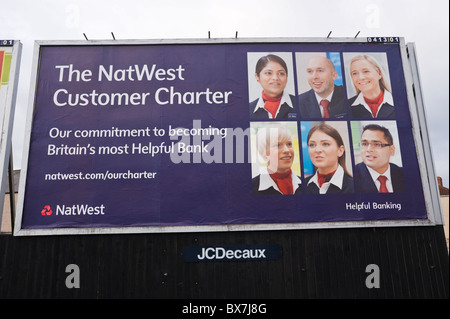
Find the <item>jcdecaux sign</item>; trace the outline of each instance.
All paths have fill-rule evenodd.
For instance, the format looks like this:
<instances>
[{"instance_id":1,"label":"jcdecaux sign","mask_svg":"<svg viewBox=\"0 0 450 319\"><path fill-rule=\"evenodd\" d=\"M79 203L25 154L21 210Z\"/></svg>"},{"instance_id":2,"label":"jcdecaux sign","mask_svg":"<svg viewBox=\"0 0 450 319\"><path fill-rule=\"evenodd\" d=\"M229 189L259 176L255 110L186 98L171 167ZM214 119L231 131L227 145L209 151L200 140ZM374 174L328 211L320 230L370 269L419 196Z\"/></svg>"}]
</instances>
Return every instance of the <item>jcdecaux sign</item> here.
<instances>
[{"instance_id":1,"label":"jcdecaux sign","mask_svg":"<svg viewBox=\"0 0 450 319\"><path fill-rule=\"evenodd\" d=\"M281 258L282 254L282 250L281 246L274 244L268 244L266 245L245 245L223 246L190 246L182 249L182 257L185 262L197 262L220 261L245 261L268 260L273 260Z\"/></svg>"}]
</instances>

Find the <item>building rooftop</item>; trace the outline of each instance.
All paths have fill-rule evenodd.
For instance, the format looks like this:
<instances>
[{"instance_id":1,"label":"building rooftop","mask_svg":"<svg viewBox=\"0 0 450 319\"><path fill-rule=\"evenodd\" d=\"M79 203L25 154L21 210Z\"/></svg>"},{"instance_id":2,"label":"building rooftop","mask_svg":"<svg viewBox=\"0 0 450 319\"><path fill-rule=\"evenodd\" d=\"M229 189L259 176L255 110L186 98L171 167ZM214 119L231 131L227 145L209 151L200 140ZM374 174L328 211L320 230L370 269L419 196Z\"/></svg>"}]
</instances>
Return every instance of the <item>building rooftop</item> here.
<instances>
[{"instance_id":1,"label":"building rooftop","mask_svg":"<svg viewBox=\"0 0 450 319\"><path fill-rule=\"evenodd\" d=\"M439 194L442 195L449 195L449 189L443 186L443 182L441 177L437 177L439 190Z\"/></svg>"}]
</instances>

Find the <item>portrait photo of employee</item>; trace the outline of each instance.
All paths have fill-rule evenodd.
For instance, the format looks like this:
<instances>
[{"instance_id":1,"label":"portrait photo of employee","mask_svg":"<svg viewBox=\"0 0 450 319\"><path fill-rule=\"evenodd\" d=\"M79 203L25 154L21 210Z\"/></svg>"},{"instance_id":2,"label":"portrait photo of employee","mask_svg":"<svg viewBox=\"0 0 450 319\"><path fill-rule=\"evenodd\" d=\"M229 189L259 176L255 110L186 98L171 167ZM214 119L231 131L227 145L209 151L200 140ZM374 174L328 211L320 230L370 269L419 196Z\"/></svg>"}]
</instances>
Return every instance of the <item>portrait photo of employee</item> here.
<instances>
[{"instance_id":1,"label":"portrait photo of employee","mask_svg":"<svg viewBox=\"0 0 450 319\"><path fill-rule=\"evenodd\" d=\"M248 53L249 77L249 96L250 100L249 109L251 120L288 119L296 119L297 111L295 100L294 82L292 74L292 54L288 53L268 54L261 56L261 53Z\"/></svg>"},{"instance_id":2,"label":"portrait photo of employee","mask_svg":"<svg viewBox=\"0 0 450 319\"><path fill-rule=\"evenodd\" d=\"M252 179L252 189L254 194L266 194L289 195L298 194L302 192L301 185L299 160L298 139L295 122L281 123L277 122L273 125L266 122L251 122L253 152L252 153L255 162L252 169L253 178Z\"/></svg>"},{"instance_id":3,"label":"portrait photo of employee","mask_svg":"<svg viewBox=\"0 0 450 319\"><path fill-rule=\"evenodd\" d=\"M315 171L314 175L310 176L305 179L305 192L311 194L354 193L354 184L352 175L347 168L346 157L346 146L342 137L338 130L332 126L334 122L320 122L319 124L313 125L308 134L307 139L307 155L303 152L305 156L309 156ZM346 122L342 122L342 129L347 130L346 126Z\"/></svg>"},{"instance_id":4,"label":"portrait photo of employee","mask_svg":"<svg viewBox=\"0 0 450 319\"><path fill-rule=\"evenodd\" d=\"M355 178L357 182L357 191L364 193L385 193L400 192L404 191L405 187L403 170L401 166L401 157L395 144L398 143L398 137L395 121L386 121L381 124L373 123L360 123L352 124L352 131L359 129L361 131L360 144L360 150L359 150L362 163L358 163L358 159L354 160L357 164L355 168ZM359 153L355 150L355 156Z\"/></svg>"},{"instance_id":5,"label":"portrait photo of employee","mask_svg":"<svg viewBox=\"0 0 450 319\"><path fill-rule=\"evenodd\" d=\"M296 53L297 69L297 75L299 86L299 114L301 119L337 119L346 117L346 98L342 81L342 76L338 76L341 71L340 57L339 53L305 53ZM331 57L335 61L336 65L330 59Z\"/></svg>"},{"instance_id":6,"label":"portrait photo of employee","mask_svg":"<svg viewBox=\"0 0 450 319\"><path fill-rule=\"evenodd\" d=\"M353 118L368 119L376 118L379 119L395 119L395 111L388 70L386 54L382 53L359 54L347 53L343 53L347 72L347 89L352 91L348 92L350 116Z\"/></svg>"}]
</instances>

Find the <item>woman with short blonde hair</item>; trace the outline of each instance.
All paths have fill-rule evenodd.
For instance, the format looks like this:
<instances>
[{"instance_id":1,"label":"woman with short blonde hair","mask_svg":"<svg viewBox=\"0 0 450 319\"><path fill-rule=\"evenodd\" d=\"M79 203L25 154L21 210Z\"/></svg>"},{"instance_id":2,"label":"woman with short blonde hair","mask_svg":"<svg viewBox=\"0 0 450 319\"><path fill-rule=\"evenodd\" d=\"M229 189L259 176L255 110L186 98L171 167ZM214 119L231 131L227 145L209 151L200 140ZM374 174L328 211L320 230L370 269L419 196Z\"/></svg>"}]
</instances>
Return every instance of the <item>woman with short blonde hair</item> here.
<instances>
[{"instance_id":1,"label":"woman with short blonde hair","mask_svg":"<svg viewBox=\"0 0 450 319\"><path fill-rule=\"evenodd\" d=\"M271 126L259 128L256 137L256 144L258 153L263 160L267 165L262 169L260 174L255 177L252 181L253 187L253 192L257 194L278 194L289 195L301 193L301 179L293 172L291 168L294 161L295 154L292 135L289 129L281 125L269 125Z\"/></svg>"}]
</instances>

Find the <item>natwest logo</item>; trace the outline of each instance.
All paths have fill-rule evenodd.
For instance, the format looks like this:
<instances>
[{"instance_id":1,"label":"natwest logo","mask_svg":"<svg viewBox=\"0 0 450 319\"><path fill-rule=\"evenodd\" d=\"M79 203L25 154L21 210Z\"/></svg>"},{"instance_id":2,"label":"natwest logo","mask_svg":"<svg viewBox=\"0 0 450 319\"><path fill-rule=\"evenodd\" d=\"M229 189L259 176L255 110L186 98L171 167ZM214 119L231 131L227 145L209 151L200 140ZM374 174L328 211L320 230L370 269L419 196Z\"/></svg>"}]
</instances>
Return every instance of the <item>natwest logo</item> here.
<instances>
[{"instance_id":1,"label":"natwest logo","mask_svg":"<svg viewBox=\"0 0 450 319\"><path fill-rule=\"evenodd\" d=\"M51 209L50 205L45 205L41 212L41 215L46 216L52 215L53 211Z\"/></svg>"},{"instance_id":2,"label":"natwest logo","mask_svg":"<svg viewBox=\"0 0 450 319\"><path fill-rule=\"evenodd\" d=\"M85 204L80 204L76 205L57 205L56 208L56 215L105 215L105 207L103 204L99 206L93 206Z\"/></svg>"},{"instance_id":3,"label":"natwest logo","mask_svg":"<svg viewBox=\"0 0 450 319\"><path fill-rule=\"evenodd\" d=\"M64 216L73 215L105 215L105 207L103 204L98 206L93 206L85 204L80 204L76 205L56 205L55 215L60 215ZM53 211L50 205L45 205L41 212L41 215L46 216L52 215Z\"/></svg>"}]
</instances>

